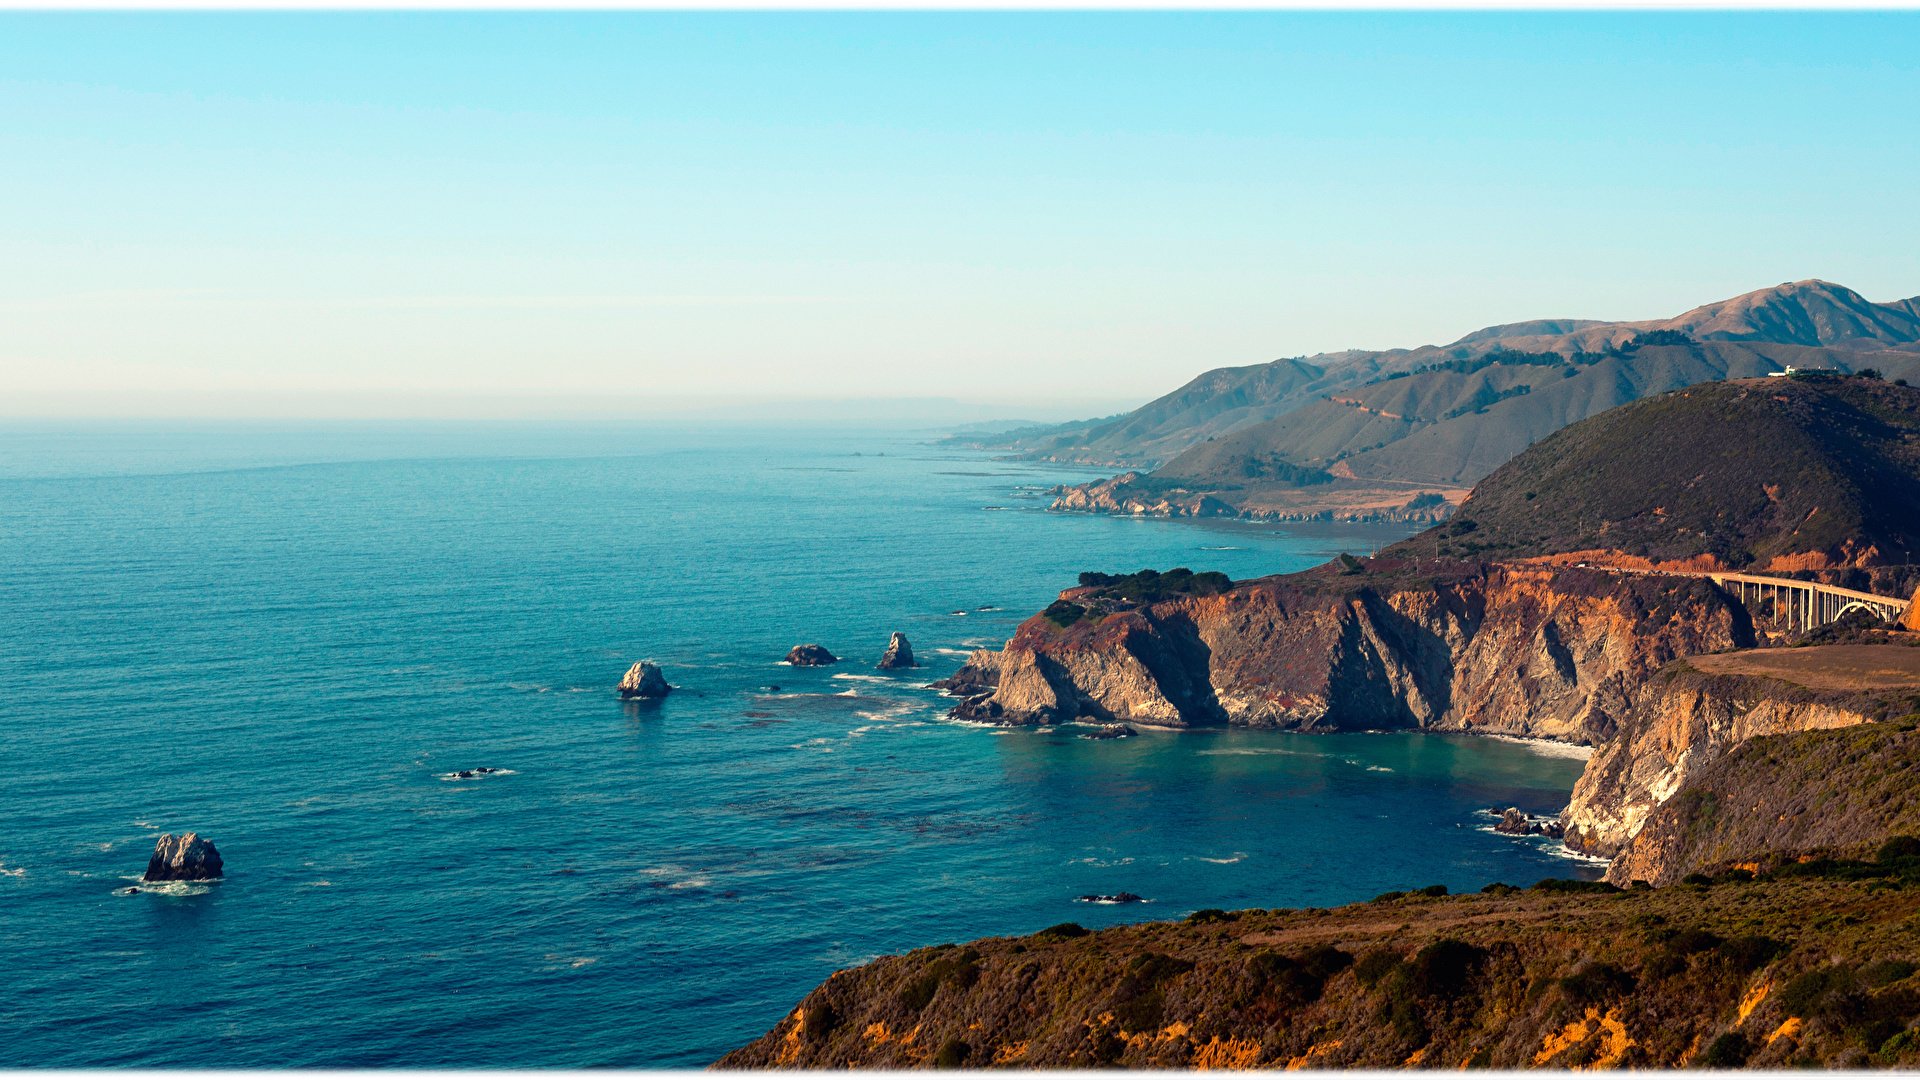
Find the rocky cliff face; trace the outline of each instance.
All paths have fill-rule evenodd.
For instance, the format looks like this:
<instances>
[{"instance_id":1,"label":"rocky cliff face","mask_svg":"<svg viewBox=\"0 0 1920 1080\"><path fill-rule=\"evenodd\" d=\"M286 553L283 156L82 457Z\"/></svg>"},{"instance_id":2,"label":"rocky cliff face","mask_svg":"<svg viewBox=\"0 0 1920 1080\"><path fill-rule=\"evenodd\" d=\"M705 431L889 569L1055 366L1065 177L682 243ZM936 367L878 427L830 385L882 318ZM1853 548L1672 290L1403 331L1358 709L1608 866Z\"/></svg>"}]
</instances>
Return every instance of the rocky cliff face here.
<instances>
[{"instance_id":1,"label":"rocky cliff face","mask_svg":"<svg viewBox=\"0 0 1920 1080\"><path fill-rule=\"evenodd\" d=\"M962 701L954 712L964 718L1019 725L1082 719L1179 727L1233 725L1304 730L1414 728L1535 736L1588 744L1608 738L1646 677L1676 657L1751 644L1751 629L1739 607L1707 583L1686 579L1636 578L1583 570L1373 561L1348 574L1335 567L1247 583L1220 595L1182 598L1110 610L1082 595L1086 616L1063 627L1044 615L1027 621L1002 651L977 653L947 685Z\"/></svg>"}]
</instances>

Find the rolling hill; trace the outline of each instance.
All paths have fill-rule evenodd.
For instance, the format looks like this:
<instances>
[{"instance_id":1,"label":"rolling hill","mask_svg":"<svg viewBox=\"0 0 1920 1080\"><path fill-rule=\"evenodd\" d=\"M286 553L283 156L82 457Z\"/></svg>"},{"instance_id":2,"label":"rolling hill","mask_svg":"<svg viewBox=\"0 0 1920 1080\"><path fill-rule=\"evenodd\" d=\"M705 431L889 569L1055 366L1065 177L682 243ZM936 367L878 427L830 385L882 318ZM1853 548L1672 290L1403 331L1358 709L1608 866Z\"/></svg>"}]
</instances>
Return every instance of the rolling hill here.
<instances>
[{"instance_id":1,"label":"rolling hill","mask_svg":"<svg viewBox=\"0 0 1920 1080\"><path fill-rule=\"evenodd\" d=\"M1718 566L1788 570L1901 561L1920 546L1920 390L1871 378L1833 375L1751 379L1702 384L1629 404L1572 424L1522 453L1480 482L1449 524L1430 534L1403 542L1404 551L1482 558L1606 551L1657 561L1710 557Z\"/></svg>"}]
</instances>

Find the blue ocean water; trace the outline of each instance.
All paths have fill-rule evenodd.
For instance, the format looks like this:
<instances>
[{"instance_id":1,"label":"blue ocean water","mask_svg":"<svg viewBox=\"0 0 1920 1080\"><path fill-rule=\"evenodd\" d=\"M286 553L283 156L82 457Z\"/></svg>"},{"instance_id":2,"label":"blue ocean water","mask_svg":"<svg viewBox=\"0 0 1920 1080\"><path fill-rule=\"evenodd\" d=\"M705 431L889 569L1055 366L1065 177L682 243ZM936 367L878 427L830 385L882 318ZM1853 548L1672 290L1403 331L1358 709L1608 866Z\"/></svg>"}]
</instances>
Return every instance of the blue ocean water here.
<instances>
[{"instance_id":1,"label":"blue ocean water","mask_svg":"<svg viewBox=\"0 0 1920 1080\"><path fill-rule=\"evenodd\" d=\"M1498 802L1549 812L1563 804L1582 762L1519 743L1418 735L1155 734L1116 743L952 724L926 681L950 673L970 648L997 644L1081 570L1187 566L1245 577L1300 568L1395 539L1395 531L1202 524L1045 514L1042 488L1087 473L1004 463L907 434L658 430L630 427L17 428L0 433L0 919L0 1066L699 1066L767 1029L829 972L893 950L1075 921L1095 926L1217 907L1335 905L1394 888L1592 875L1540 843L1491 834L1480 809ZM223 882L128 894L158 832L195 829L214 837L228 862ZM622 704L610 689L632 660L655 658L680 690L660 704ZM893 676L872 671L891 630L907 632L925 667ZM821 671L779 665L789 646L822 642L847 662ZM1075 896L1126 890L1151 898L1145 906L1088 906ZM446 775L483 765L511 772L464 781Z\"/></svg>"}]
</instances>

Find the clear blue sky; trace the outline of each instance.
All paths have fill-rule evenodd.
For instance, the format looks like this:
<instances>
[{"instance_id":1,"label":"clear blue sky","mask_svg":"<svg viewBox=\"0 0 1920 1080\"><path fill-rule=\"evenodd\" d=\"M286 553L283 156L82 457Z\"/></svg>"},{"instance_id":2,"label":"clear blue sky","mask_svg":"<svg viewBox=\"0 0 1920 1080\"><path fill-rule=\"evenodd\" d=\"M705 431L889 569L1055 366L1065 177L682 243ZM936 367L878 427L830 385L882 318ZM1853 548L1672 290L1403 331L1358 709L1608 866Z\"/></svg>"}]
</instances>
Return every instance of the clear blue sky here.
<instances>
[{"instance_id":1,"label":"clear blue sky","mask_svg":"<svg viewBox=\"0 0 1920 1080\"><path fill-rule=\"evenodd\" d=\"M0 414L498 414L686 407L730 398L963 397L1009 412L1092 412L1157 395L1204 369L1324 350L1441 342L1488 323L1540 316L1653 317L1784 280L1824 276L1881 300L1920 293L1919 13L1728 14L0 14Z\"/></svg>"}]
</instances>

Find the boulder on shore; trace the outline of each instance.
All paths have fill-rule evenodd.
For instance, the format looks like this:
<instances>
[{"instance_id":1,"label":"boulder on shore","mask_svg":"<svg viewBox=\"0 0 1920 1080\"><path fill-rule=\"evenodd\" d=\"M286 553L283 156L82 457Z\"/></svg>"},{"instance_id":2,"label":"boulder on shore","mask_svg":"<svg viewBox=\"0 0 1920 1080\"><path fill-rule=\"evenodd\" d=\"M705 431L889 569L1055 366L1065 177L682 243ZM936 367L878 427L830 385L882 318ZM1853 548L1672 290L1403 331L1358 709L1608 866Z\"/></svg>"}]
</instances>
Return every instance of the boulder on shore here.
<instances>
[{"instance_id":1,"label":"boulder on shore","mask_svg":"<svg viewBox=\"0 0 1920 1080\"><path fill-rule=\"evenodd\" d=\"M223 860L212 842L193 831L177 837L169 833L158 837L143 879L148 882L171 881L198 881L221 878L223 871Z\"/></svg>"},{"instance_id":2,"label":"boulder on shore","mask_svg":"<svg viewBox=\"0 0 1920 1080\"><path fill-rule=\"evenodd\" d=\"M665 680L660 668L654 662L643 660L632 665L618 686L618 691L623 699L638 698L656 699L666 697L673 689Z\"/></svg>"},{"instance_id":3,"label":"boulder on shore","mask_svg":"<svg viewBox=\"0 0 1920 1080\"><path fill-rule=\"evenodd\" d=\"M808 643L794 646L786 656L785 662L796 667L824 666L837 662L839 658L819 644Z\"/></svg>"},{"instance_id":4,"label":"boulder on shore","mask_svg":"<svg viewBox=\"0 0 1920 1080\"><path fill-rule=\"evenodd\" d=\"M1081 738L1093 740L1107 740L1120 739L1137 736L1138 732L1132 726L1122 723L1109 723L1101 726L1093 732L1082 734Z\"/></svg>"},{"instance_id":5,"label":"boulder on shore","mask_svg":"<svg viewBox=\"0 0 1920 1080\"><path fill-rule=\"evenodd\" d=\"M903 633L897 631L892 634L883 656L876 667L881 670L895 670L912 668L917 666L909 641Z\"/></svg>"}]
</instances>

